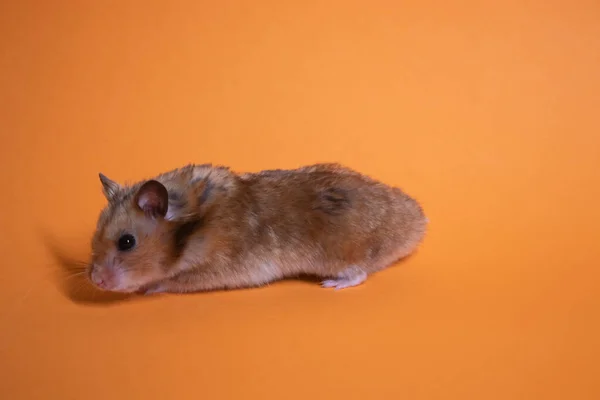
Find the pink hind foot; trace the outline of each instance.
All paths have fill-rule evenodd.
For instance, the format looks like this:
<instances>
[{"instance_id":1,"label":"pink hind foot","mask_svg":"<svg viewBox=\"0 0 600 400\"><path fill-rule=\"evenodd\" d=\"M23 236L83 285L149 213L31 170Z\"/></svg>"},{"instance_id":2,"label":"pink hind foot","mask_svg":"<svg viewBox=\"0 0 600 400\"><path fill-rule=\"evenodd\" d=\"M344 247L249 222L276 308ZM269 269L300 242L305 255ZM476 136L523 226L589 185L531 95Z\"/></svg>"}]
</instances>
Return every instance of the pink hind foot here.
<instances>
[{"instance_id":1,"label":"pink hind foot","mask_svg":"<svg viewBox=\"0 0 600 400\"><path fill-rule=\"evenodd\" d=\"M340 290L346 288L357 286L363 283L367 278L367 273L360 268L355 266L351 266L344 270L339 273L336 278L322 281L321 286L324 288L335 288L335 290Z\"/></svg>"}]
</instances>

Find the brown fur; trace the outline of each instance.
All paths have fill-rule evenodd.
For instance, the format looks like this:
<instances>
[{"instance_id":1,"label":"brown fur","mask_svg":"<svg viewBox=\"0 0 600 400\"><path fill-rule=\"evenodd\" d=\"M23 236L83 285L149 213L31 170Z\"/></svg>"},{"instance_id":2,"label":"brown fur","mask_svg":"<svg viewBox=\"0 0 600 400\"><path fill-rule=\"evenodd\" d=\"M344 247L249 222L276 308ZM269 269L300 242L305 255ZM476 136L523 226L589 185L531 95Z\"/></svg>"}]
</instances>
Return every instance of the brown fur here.
<instances>
[{"instance_id":1,"label":"brown fur","mask_svg":"<svg viewBox=\"0 0 600 400\"><path fill-rule=\"evenodd\" d=\"M101 179L108 204L100 216L92 243L93 253L89 270L92 281L103 280L102 289L116 291L169 292L176 293L231 288L254 287L284 278L307 274L330 279L324 286L343 288L361 283L367 276L388 266L414 251L424 237L427 220L419 204L399 189L391 187L338 164L319 164L292 170L274 170L237 175L227 168L208 165L191 165L162 174L153 179L167 188L163 193L160 185L139 183L123 187L102 175ZM120 236L126 233L132 234L136 239L137 245L129 251L119 251L116 246Z\"/></svg>"}]
</instances>

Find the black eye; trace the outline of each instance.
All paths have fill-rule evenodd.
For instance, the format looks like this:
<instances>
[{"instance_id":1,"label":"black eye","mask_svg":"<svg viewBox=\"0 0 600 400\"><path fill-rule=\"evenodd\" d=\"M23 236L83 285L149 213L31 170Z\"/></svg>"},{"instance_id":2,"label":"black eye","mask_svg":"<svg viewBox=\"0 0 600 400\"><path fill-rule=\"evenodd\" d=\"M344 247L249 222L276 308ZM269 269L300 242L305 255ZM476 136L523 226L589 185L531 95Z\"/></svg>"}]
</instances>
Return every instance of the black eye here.
<instances>
[{"instance_id":1,"label":"black eye","mask_svg":"<svg viewBox=\"0 0 600 400\"><path fill-rule=\"evenodd\" d=\"M126 251L132 249L135 245L136 242L134 237L130 234L124 234L119 238L118 243L118 249L121 251Z\"/></svg>"}]
</instances>

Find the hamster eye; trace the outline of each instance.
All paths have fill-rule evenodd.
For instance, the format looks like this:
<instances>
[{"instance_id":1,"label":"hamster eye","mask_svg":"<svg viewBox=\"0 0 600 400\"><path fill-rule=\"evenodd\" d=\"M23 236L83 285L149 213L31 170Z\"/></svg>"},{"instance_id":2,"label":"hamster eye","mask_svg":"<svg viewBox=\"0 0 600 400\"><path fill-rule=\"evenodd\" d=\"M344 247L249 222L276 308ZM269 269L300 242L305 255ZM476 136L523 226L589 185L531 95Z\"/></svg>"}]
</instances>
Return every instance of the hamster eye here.
<instances>
[{"instance_id":1,"label":"hamster eye","mask_svg":"<svg viewBox=\"0 0 600 400\"><path fill-rule=\"evenodd\" d=\"M127 251L131 249L135 246L136 242L134 237L130 234L124 234L119 238L118 243L118 249L121 251Z\"/></svg>"}]
</instances>

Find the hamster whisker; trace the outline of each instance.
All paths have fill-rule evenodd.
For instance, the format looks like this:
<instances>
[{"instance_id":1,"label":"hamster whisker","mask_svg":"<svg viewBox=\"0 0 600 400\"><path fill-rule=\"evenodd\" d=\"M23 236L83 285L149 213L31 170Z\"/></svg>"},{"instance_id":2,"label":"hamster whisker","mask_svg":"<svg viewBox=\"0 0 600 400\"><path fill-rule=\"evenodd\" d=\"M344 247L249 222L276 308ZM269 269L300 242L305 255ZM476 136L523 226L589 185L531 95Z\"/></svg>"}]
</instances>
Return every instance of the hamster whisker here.
<instances>
[{"instance_id":1,"label":"hamster whisker","mask_svg":"<svg viewBox=\"0 0 600 400\"><path fill-rule=\"evenodd\" d=\"M73 263L73 268L80 268L84 269L88 267L90 264L91 263L87 262L82 261L80 262Z\"/></svg>"},{"instance_id":2,"label":"hamster whisker","mask_svg":"<svg viewBox=\"0 0 600 400\"><path fill-rule=\"evenodd\" d=\"M85 271L74 272L76 273L71 273L63 277L64 280L69 279L75 277L79 277L85 274L86 274L87 271L83 270Z\"/></svg>"}]
</instances>

